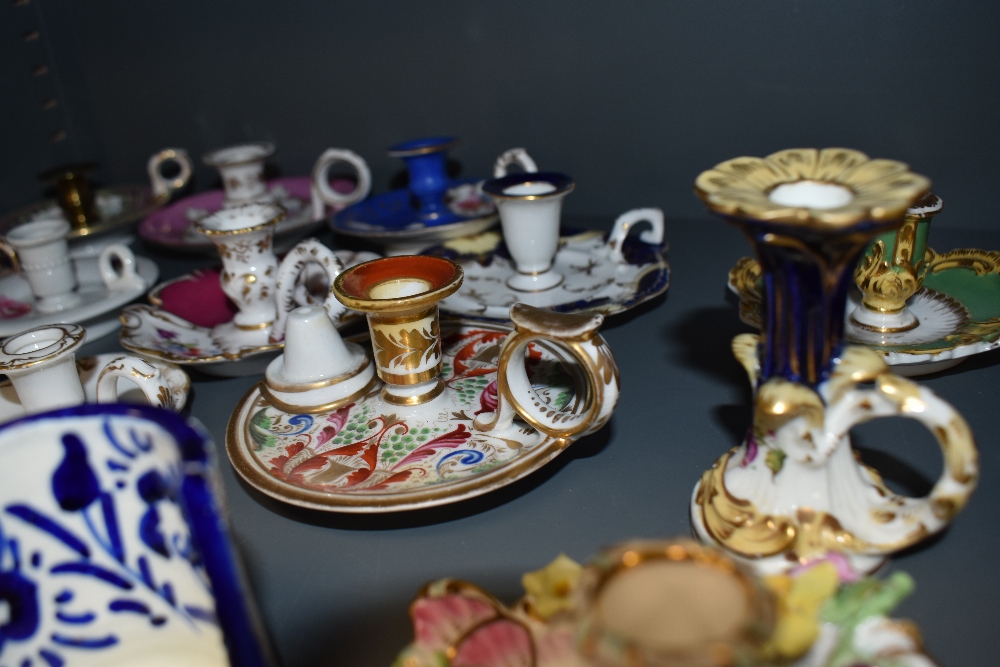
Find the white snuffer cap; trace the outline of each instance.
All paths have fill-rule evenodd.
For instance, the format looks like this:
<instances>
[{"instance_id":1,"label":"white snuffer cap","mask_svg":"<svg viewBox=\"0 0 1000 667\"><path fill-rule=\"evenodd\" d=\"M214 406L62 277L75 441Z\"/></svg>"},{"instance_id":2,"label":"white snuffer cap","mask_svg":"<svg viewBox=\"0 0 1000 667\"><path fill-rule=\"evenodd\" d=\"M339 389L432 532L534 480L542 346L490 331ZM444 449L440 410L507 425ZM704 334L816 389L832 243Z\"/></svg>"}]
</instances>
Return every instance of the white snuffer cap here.
<instances>
[{"instance_id":1,"label":"white snuffer cap","mask_svg":"<svg viewBox=\"0 0 1000 667\"><path fill-rule=\"evenodd\" d=\"M285 338L284 353L272 361L266 368L264 394L274 406L285 411L301 411L310 412L329 409L358 398L376 385L374 367L369 357L360 345L344 342L322 306L305 306L289 313Z\"/></svg>"}]
</instances>

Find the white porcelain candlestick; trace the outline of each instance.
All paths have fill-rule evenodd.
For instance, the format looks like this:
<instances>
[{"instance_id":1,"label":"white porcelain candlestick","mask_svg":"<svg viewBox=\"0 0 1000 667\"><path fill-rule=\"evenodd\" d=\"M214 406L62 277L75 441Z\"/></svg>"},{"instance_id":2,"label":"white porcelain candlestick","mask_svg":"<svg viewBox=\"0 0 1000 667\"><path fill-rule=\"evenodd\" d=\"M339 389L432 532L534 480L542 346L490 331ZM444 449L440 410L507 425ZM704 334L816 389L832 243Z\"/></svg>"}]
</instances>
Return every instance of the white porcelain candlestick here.
<instances>
[{"instance_id":1,"label":"white porcelain candlestick","mask_svg":"<svg viewBox=\"0 0 1000 667\"><path fill-rule=\"evenodd\" d=\"M493 198L499 211L504 239L518 273L507 280L507 285L512 289L524 292L534 292L554 288L563 282L564 277L551 269L558 245L562 201L576 186L568 175L552 172L530 173L517 173L485 182L482 189Z\"/></svg>"},{"instance_id":2,"label":"white porcelain candlestick","mask_svg":"<svg viewBox=\"0 0 1000 667\"><path fill-rule=\"evenodd\" d=\"M40 312L55 312L79 304L79 296L73 293L78 284L69 255L67 239L71 227L65 220L42 219L20 225L9 232L2 246L14 263L16 269L23 271L37 300L36 307Z\"/></svg>"},{"instance_id":3,"label":"white porcelain candlestick","mask_svg":"<svg viewBox=\"0 0 1000 667\"><path fill-rule=\"evenodd\" d=\"M83 345L86 333L79 325L55 325L29 331L7 339L0 346L0 372L5 373L12 383L25 411L30 414L81 404L85 402L84 390L79 379L74 353Z\"/></svg>"},{"instance_id":4,"label":"white porcelain candlestick","mask_svg":"<svg viewBox=\"0 0 1000 667\"><path fill-rule=\"evenodd\" d=\"M236 329L248 332L263 331L265 339L277 316L275 294L277 283L278 264L272 248L274 226L284 217L285 211L278 205L254 203L221 210L202 219L197 227L212 239L219 251L223 264L221 283L223 290L239 309L233 320Z\"/></svg>"},{"instance_id":5,"label":"white porcelain candlestick","mask_svg":"<svg viewBox=\"0 0 1000 667\"><path fill-rule=\"evenodd\" d=\"M270 202L274 198L269 194L263 175L265 160L274 153L274 145L266 142L237 145L213 151L203 156L204 163L218 169L221 175L226 195L224 203L228 206L256 202Z\"/></svg>"},{"instance_id":6,"label":"white porcelain candlestick","mask_svg":"<svg viewBox=\"0 0 1000 667\"><path fill-rule=\"evenodd\" d=\"M5 373L13 385L21 406L28 415L83 404L87 400L74 355L84 342L87 333L83 327L73 324L60 324L36 328L6 339L0 342L0 372ZM118 402L118 378L125 378L139 387L151 405L168 408L172 405L171 390L161 371L144 360L132 356L122 355L111 360L99 373L97 388L97 402Z\"/></svg>"}]
</instances>

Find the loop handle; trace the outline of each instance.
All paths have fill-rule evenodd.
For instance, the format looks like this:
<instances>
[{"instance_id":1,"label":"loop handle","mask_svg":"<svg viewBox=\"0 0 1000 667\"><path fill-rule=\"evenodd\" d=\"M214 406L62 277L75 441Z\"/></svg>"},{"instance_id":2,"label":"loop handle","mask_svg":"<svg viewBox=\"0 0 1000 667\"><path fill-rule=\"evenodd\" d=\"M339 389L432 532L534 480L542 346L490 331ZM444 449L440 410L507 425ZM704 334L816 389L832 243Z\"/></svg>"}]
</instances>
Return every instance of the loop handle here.
<instances>
[{"instance_id":1,"label":"loop handle","mask_svg":"<svg viewBox=\"0 0 1000 667\"><path fill-rule=\"evenodd\" d=\"M537 165L524 148L519 147L509 149L500 155L494 163L493 178L502 178L508 174L508 167L513 164L518 164L526 172L533 173L538 171Z\"/></svg>"},{"instance_id":2,"label":"loop handle","mask_svg":"<svg viewBox=\"0 0 1000 667\"><path fill-rule=\"evenodd\" d=\"M340 209L364 199L370 192L372 179L370 170L366 162L361 156L350 150L338 148L328 148L319 158L313 167L311 192L313 221L317 221L325 218L324 204ZM343 162L353 167L357 175L357 185L351 193L339 193L330 186L328 174L330 167L337 162Z\"/></svg>"},{"instance_id":3,"label":"loop handle","mask_svg":"<svg viewBox=\"0 0 1000 667\"><path fill-rule=\"evenodd\" d=\"M118 378L125 378L138 386L151 406L169 409L173 409L173 400L169 386L161 371L146 360L131 355L123 355L112 360L101 370L96 387L96 399L98 403L111 403L118 402Z\"/></svg>"},{"instance_id":4,"label":"loop handle","mask_svg":"<svg viewBox=\"0 0 1000 667\"><path fill-rule=\"evenodd\" d=\"M347 309L334 295L333 286L335 279L345 267L339 257L331 250L314 238L310 238L299 243L285 256L278 269L276 297L278 309L277 318L271 330L270 339L274 343L283 341L289 313L299 307L312 304L313 299L309 295L303 284L311 266L318 266L327 276L329 287L323 305L330 318L335 324Z\"/></svg>"},{"instance_id":5,"label":"loop handle","mask_svg":"<svg viewBox=\"0 0 1000 667\"><path fill-rule=\"evenodd\" d=\"M151 183L152 192L155 198L159 199L168 200L174 192L184 188L192 177L192 163L186 151L182 149L169 148L161 151L151 156L147 164L147 170ZM178 165L180 172L173 178L169 179L164 177L161 170L163 163L172 162Z\"/></svg>"},{"instance_id":6,"label":"loop handle","mask_svg":"<svg viewBox=\"0 0 1000 667\"><path fill-rule=\"evenodd\" d=\"M962 416L948 403L931 391L895 374L884 372L875 377L875 388L854 388L828 409L826 423L833 440L845 437L850 428L879 417L902 417L919 421L932 432L942 450L944 461L942 473L929 494L922 498L902 497L896 494L882 500L881 505L871 508L868 514L891 518L888 523L901 522L908 526L922 525L926 530L910 532L910 536L902 541L887 543L869 542L868 547L879 553L888 553L904 549L924 539L927 534L940 531L967 502L976 485L979 474L978 453L970 428Z\"/></svg>"},{"instance_id":7,"label":"loop handle","mask_svg":"<svg viewBox=\"0 0 1000 667\"><path fill-rule=\"evenodd\" d=\"M613 261L622 262L626 261L622 253L622 248L625 240L632 228L640 222L648 222L653 228L640 232L640 238L644 243L659 245L663 243L664 235L664 214L661 208L640 208L625 212L618 217L608 238L607 246Z\"/></svg>"},{"instance_id":8,"label":"loop handle","mask_svg":"<svg viewBox=\"0 0 1000 667\"><path fill-rule=\"evenodd\" d=\"M133 289L140 290L145 287L145 280L137 273L135 256L127 246L120 244L113 244L106 247L101 253L98 259L98 269L102 280L108 290L126 290ZM113 262L116 258L118 262L117 270Z\"/></svg>"},{"instance_id":9,"label":"loop handle","mask_svg":"<svg viewBox=\"0 0 1000 667\"><path fill-rule=\"evenodd\" d=\"M604 320L601 314L560 314L519 303L510 308L515 331L506 337L501 349L498 366L498 404L495 412L480 414L473 423L477 430L491 432L503 431L511 427L515 413L537 430L553 438L569 438L581 436L599 429L609 420L618 400L619 392L619 373L613 357L603 338L597 332ZM527 375L524 356L529 344L536 340L554 344L570 354L580 366L587 386L584 400L575 402L567 411L555 410L536 394Z\"/></svg>"}]
</instances>

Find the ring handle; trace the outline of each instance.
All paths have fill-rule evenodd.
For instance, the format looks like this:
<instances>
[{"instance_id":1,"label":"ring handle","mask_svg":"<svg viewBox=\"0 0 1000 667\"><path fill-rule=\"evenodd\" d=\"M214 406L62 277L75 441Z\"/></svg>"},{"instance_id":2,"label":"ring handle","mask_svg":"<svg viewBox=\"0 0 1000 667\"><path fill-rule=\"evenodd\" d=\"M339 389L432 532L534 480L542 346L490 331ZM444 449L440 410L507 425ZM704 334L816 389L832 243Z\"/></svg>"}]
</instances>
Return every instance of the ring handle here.
<instances>
[{"instance_id":1,"label":"ring handle","mask_svg":"<svg viewBox=\"0 0 1000 667\"><path fill-rule=\"evenodd\" d=\"M192 163L186 151L182 149L167 148L151 156L147 164L147 171L150 179L152 191L155 198L167 200L176 191L185 187L191 178L192 172ZM170 179L163 177L161 170L162 165L168 162L173 162L177 164L180 170L176 176Z\"/></svg>"},{"instance_id":2,"label":"ring handle","mask_svg":"<svg viewBox=\"0 0 1000 667\"><path fill-rule=\"evenodd\" d=\"M942 473L929 494L922 498L903 497L891 492L867 513L871 516L879 516L884 523L879 527L890 535L893 521L911 527L920 525L927 530L909 531L906 538L887 544L869 542L868 547L879 553L893 552L909 547L945 527L968 500L976 485L979 475L978 452L970 429L966 421L953 407L930 390L890 372L882 372L874 378L875 388L852 387L828 408L826 423L833 440L845 437L852 427L879 417L902 417L919 421L932 432L942 450L944 461Z\"/></svg>"},{"instance_id":3,"label":"ring handle","mask_svg":"<svg viewBox=\"0 0 1000 667\"><path fill-rule=\"evenodd\" d=\"M313 167L311 188L313 209L313 218L315 222L326 216L323 204L338 208L342 208L361 200L365 198L370 192L372 179L370 170L365 160L355 152L346 149L336 148L328 148L319 158ZM338 192L331 187L328 178L329 169L334 163L344 162L353 167L357 175L357 183L355 189L351 192L346 194Z\"/></svg>"},{"instance_id":4,"label":"ring handle","mask_svg":"<svg viewBox=\"0 0 1000 667\"><path fill-rule=\"evenodd\" d=\"M98 259L98 267L101 278L108 290L140 290L145 288L145 280L138 274L136 269L137 265L135 256L129 248L121 244L111 244L104 249ZM118 269L113 262L116 258L118 262Z\"/></svg>"},{"instance_id":5,"label":"ring handle","mask_svg":"<svg viewBox=\"0 0 1000 667\"><path fill-rule=\"evenodd\" d=\"M324 271L329 282L329 290L322 304L330 318L335 324L348 309L334 296L333 286L335 279L345 267L339 257L331 250L314 238L310 238L299 243L285 256L278 269L276 297L278 308L277 318L271 330L270 339L272 343L281 342L284 338L285 330L289 313L299 307L309 304L309 298L297 298L298 290L309 266L316 265Z\"/></svg>"},{"instance_id":6,"label":"ring handle","mask_svg":"<svg viewBox=\"0 0 1000 667\"><path fill-rule=\"evenodd\" d=\"M648 222L653 228L640 232L640 239L647 244L662 245L664 238L664 214L661 208L640 208L628 211L620 215L615 222L607 243L612 261L624 263L626 261L622 253L622 249L625 240L632 228L640 222Z\"/></svg>"},{"instance_id":7,"label":"ring handle","mask_svg":"<svg viewBox=\"0 0 1000 667\"><path fill-rule=\"evenodd\" d=\"M564 439L581 436L599 429L609 420L619 397L620 386L618 370L610 350L598 332L604 318L599 314L561 314L518 303L511 308L510 316L516 330L507 336L501 348L498 366L498 403L496 411L478 415L473 425L479 431L502 431L511 427L515 413L537 430L551 437ZM529 344L536 341L552 342L569 353L582 369L587 385L586 398L567 411L554 410L537 396L527 375L524 356Z\"/></svg>"},{"instance_id":8,"label":"ring handle","mask_svg":"<svg viewBox=\"0 0 1000 667\"><path fill-rule=\"evenodd\" d=\"M128 355L122 355L110 361L100 372L96 388L96 398L98 403L111 403L118 402L118 378L125 378L137 385L151 406L169 409L173 408L173 401L169 385L160 370L144 359Z\"/></svg>"},{"instance_id":9,"label":"ring handle","mask_svg":"<svg viewBox=\"0 0 1000 667\"><path fill-rule=\"evenodd\" d=\"M508 174L508 167L513 164L517 164L526 172L533 173L538 171L537 165L524 148L519 147L509 149L500 155L496 160L494 164L493 173L493 178L502 178Z\"/></svg>"}]
</instances>

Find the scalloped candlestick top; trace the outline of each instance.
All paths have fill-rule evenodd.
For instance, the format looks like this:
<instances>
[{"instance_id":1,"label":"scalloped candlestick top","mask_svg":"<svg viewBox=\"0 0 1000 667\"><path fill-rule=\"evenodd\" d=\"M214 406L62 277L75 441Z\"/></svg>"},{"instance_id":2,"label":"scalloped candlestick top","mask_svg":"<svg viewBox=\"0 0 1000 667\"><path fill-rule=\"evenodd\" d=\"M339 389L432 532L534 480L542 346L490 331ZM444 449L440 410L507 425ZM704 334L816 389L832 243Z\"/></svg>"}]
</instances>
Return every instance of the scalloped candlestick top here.
<instances>
[{"instance_id":1,"label":"scalloped candlestick top","mask_svg":"<svg viewBox=\"0 0 1000 667\"><path fill-rule=\"evenodd\" d=\"M821 149L788 149L763 157L740 157L725 161L699 175L695 183L695 192L715 213L762 223L783 223L817 228L847 227L866 222L895 224L911 205L928 191L931 181L910 171L904 162L871 158L859 151L841 148Z\"/></svg>"},{"instance_id":2,"label":"scalloped candlestick top","mask_svg":"<svg viewBox=\"0 0 1000 667\"><path fill-rule=\"evenodd\" d=\"M910 171L905 163L872 158L858 151L840 148L819 149L789 149L761 158L742 157L728 160L696 177L696 193L714 211L745 231L764 267L782 279L767 282L768 308L761 376L765 380L775 375L814 386L827 377L842 348L845 309L850 275L862 251L876 235L898 225L908 208L927 193L931 181Z\"/></svg>"}]
</instances>

